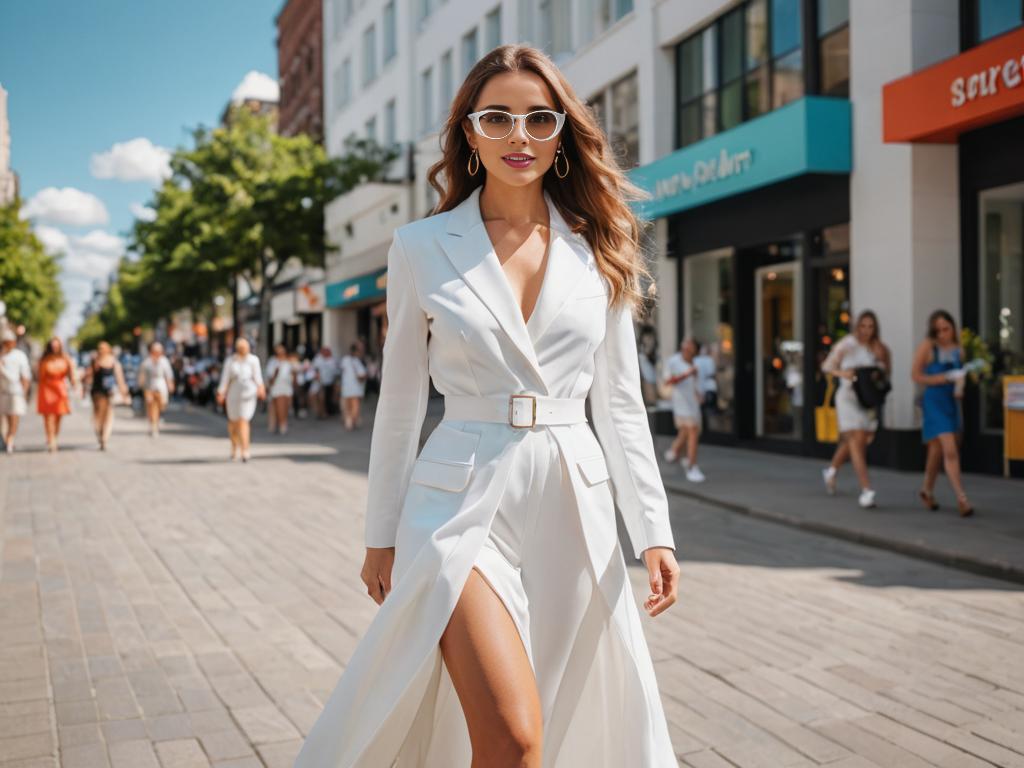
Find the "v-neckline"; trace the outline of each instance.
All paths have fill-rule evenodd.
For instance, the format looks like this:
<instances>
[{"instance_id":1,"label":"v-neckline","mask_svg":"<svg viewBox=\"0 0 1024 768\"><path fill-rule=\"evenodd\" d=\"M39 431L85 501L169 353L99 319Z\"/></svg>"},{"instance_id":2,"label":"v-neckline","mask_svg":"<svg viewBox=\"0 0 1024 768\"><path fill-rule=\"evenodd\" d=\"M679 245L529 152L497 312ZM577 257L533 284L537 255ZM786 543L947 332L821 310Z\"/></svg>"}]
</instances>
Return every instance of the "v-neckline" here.
<instances>
[{"instance_id":1,"label":"v-neckline","mask_svg":"<svg viewBox=\"0 0 1024 768\"><path fill-rule=\"evenodd\" d=\"M480 224L483 228L490 250L490 254L493 258L502 276L508 294L511 298L516 310L516 314L521 320L524 326L528 328L531 321L537 313L544 293L550 266L551 249L554 232L550 222L550 210L548 227L549 232L542 261L543 265L543 274L541 278L541 284L533 307L528 318L523 316L522 307L516 297L510 281L498 256L495 246L481 214L480 219ZM479 212L479 199L477 205Z\"/></svg>"}]
</instances>

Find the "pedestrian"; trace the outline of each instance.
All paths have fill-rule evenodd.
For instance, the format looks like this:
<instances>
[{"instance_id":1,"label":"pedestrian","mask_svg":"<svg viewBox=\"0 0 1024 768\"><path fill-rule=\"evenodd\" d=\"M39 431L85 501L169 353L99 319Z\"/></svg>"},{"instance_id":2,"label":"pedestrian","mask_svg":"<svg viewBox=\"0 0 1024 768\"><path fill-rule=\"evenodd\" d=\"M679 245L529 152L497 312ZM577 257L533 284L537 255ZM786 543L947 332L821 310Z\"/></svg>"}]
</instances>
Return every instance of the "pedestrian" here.
<instances>
[{"instance_id":1,"label":"pedestrian","mask_svg":"<svg viewBox=\"0 0 1024 768\"><path fill-rule=\"evenodd\" d=\"M317 419L325 419L329 413L333 413L333 397L334 383L338 372L337 363L333 356L331 349L326 344L314 358L312 364L316 374L317 385L314 390Z\"/></svg>"},{"instance_id":2,"label":"pedestrian","mask_svg":"<svg viewBox=\"0 0 1024 768\"><path fill-rule=\"evenodd\" d=\"M288 355L286 347L282 344L277 344L274 349L275 354L267 364L267 379L270 390L270 411L274 416L274 422L277 432L282 435L287 434L289 411L293 397L296 372L294 364Z\"/></svg>"},{"instance_id":3,"label":"pedestrian","mask_svg":"<svg viewBox=\"0 0 1024 768\"><path fill-rule=\"evenodd\" d=\"M175 387L174 374L169 361L165 355L163 345L158 341L152 341L149 346L147 358L139 365L138 384L143 393L146 413L149 424L149 435L154 438L159 436L162 415L167 406L170 394L174 392Z\"/></svg>"},{"instance_id":4,"label":"pedestrian","mask_svg":"<svg viewBox=\"0 0 1024 768\"><path fill-rule=\"evenodd\" d=\"M355 342L350 345L348 354L344 355L340 360L342 413L344 427L348 431L361 427L361 409L362 401L365 395L365 389L368 372L361 358L362 346L359 342Z\"/></svg>"},{"instance_id":5,"label":"pedestrian","mask_svg":"<svg viewBox=\"0 0 1024 768\"><path fill-rule=\"evenodd\" d=\"M247 339L241 337L236 340L234 354L225 360L217 393L217 403L225 406L228 423L228 432L231 443L231 460L235 460L240 455L243 462L247 462L250 457L250 423L255 413L257 400L263 400L266 396L259 358L251 352L251 347Z\"/></svg>"},{"instance_id":6,"label":"pedestrian","mask_svg":"<svg viewBox=\"0 0 1024 768\"><path fill-rule=\"evenodd\" d=\"M835 495L838 471L847 460L852 463L861 489L857 502L862 509L876 507L876 493L871 487L867 462L867 448L875 439L879 425L879 415L876 408L865 407L859 400L854 385L858 369L879 367L888 375L891 369L891 356L888 347L881 341L879 324L876 314L870 310L864 310L858 315L853 333L848 334L834 344L821 366L822 372L840 379L835 398L836 415L839 433L839 442L830 464L822 473L827 494Z\"/></svg>"},{"instance_id":7,"label":"pedestrian","mask_svg":"<svg viewBox=\"0 0 1024 768\"><path fill-rule=\"evenodd\" d=\"M717 366L708 344L699 345L699 353L694 357L693 364L697 371L697 380L701 409L705 422L708 422L717 411L718 386L717 381Z\"/></svg>"},{"instance_id":8,"label":"pedestrian","mask_svg":"<svg viewBox=\"0 0 1024 768\"><path fill-rule=\"evenodd\" d=\"M99 449L104 452L112 432L114 417L114 405L113 398L117 394L126 399L129 395L122 367L113 352L111 345L105 341L100 341L85 376L85 386L89 389L92 403L94 432L97 438Z\"/></svg>"},{"instance_id":9,"label":"pedestrian","mask_svg":"<svg viewBox=\"0 0 1024 768\"><path fill-rule=\"evenodd\" d=\"M58 437L63 416L70 414L70 401L67 385L68 380L77 393L80 387L75 364L69 355L65 352L62 341L55 336L48 341L38 365L38 374L37 411L43 418L48 452L58 451Z\"/></svg>"},{"instance_id":10,"label":"pedestrian","mask_svg":"<svg viewBox=\"0 0 1024 768\"><path fill-rule=\"evenodd\" d=\"M683 340L678 352L669 357L665 364L665 383L672 387L672 402L674 421L678 433L664 456L669 463L679 461L684 469L687 480L696 483L704 482L706 478L697 463L699 439L702 429L702 417L699 372L695 360L699 347L695 339L688 337Z\"/></svg>"},{"instance_id":11,"label":"pedestrian","mask_svg":"<svg viewBox=\"0 0 1024 768\"><path fill-rule=\"evenodd\" d=\"M0 433L6 453L13 454L20 418L27 413L27 399L32 376L30 364L26 353L17 347L17 336L13 330L5 328L0 336Z\"/></svg>"},{"instance_id":12,"label":"pedestrian","mask_svg":"<svg viewBox=\"0 0 1024 768\"><path fill-rule=\"evenodd\" d=\"M627 524L634 556L646 562L651 592L643 607L656 616L676 602L678 570L665 493L641 392L633 314L644 301L640 226L628 202L640 192L614 162L605 133L548 56L531 46L503 44L476 62L453 99L441 137L441 156L426 177L440 196L433 215L402 225L394 233L387 259L387 321L381 387L370 446L363 582L379 609L295 760L295 768L334 766L561 766L666 768L677 764L632 585L615 528L616 501ZM445 397L443 418L418 450L431 381ZM587 395L595 429L587 423Z\"/></svg>"},{"instance_id":13,"label":"pedestrian","mask_svg":"<svg viewBox=\"0 0 1024 768\"><path fill-rule=\"evenodd\" d=\"M944 468L948 480L956 495L959 513L963 518L972 515L974 511L962 484L959 444L962 432L962 418L959 401L963 395L957 384L962 385L968 370L962 366L963 355L955 321L950 313L942 309L934 311L928 321L928 336L918 347L913 358L912 375L913 381L924 388L920 400L922 412L922 441L927 447L924 481L918 495L924 506L931 511L939 510L939 505L934 496L934 487L940 468Z\"/></svg>"}]
</instances>

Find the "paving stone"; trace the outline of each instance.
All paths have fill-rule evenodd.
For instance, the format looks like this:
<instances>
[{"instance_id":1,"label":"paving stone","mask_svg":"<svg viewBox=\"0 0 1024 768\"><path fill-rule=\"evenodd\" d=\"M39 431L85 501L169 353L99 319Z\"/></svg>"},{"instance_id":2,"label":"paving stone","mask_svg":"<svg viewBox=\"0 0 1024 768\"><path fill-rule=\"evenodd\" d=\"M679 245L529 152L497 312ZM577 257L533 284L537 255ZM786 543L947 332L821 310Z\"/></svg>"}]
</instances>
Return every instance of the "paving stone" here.
<instances>
[{"instance_id":1,"label":"paving stone","mask_svg":"<svg viewBox=\"0 0 1024 768\"><path fill-rule=\"evenodd\" d=\"M164 741L156 744L157 755L163 768L209 768L210 764L198 741L191 739L186 740Z\"/></svg>"},{"instance_id":2,"label":"paving stone","mask_svg":"<svg viewBox=\"0 0 1024 768\"><path fill-rule=\"evenodd\" d=\"M111 768L160 768L159 762L151 744L147 739L120 741L109 745L109 752Z\"/></svg>"},{"instance_id":3,"label":"paving stone","mask_svg":"<svg viewBox=\"0 0 1024 768\"><path fill-rule=\"evenodd\" d=\"M61 768L110 768L106 746L101 743L95 743L70 747L66 749L61 748Z\"/></svg>"},{"instance_id":4,"label":"paving stone","mask_svg":"<svg viewBox=\"0 0 1024 768\"><path fill-rule=\"evenodd\" d=\"M219 761L252 756L254 753L249 741L236 729L232 729L204 735L200 737L200 742L211 761Z\"/></svg>"}]
</instances>

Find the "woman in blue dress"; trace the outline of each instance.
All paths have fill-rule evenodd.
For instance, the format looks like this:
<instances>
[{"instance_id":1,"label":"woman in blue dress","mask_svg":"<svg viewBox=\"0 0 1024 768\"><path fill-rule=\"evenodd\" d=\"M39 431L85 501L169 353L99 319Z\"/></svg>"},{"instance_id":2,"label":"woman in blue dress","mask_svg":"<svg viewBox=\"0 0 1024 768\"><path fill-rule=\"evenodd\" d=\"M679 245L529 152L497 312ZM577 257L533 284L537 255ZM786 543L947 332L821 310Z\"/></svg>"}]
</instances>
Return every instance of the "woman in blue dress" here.
<instances>
[{"instance_id":1,"label":"woman in blue dress","mask_svg":"<svg viewBox=\"0 0 1024 768\"><path fill-rule=\"evenodd\" d=\"M958 439L962 430L962 421L957 383L962 382L967 372L962 363L962 354L955 322L952 316L944 310L937 310L929 317L928 336L919 346L913 360L912 379L924 388L921 401L923 418L922 429L922 442L928 446L924 482L918 496L927 509L934 511L940 508L933 494L940 466L944 469L957 498L960 515L965 517L974 513L962 484Z\"/></svg>"}]
</instances>

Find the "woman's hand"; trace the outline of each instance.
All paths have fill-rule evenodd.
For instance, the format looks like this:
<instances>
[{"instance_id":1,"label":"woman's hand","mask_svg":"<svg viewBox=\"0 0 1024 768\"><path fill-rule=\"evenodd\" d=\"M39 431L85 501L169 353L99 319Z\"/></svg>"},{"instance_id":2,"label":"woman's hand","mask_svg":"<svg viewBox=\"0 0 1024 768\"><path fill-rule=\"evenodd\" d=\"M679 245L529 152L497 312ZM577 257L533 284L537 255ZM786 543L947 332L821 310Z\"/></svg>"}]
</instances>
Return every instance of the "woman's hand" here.
<instances>
[{"instance_id":1,"label":"woman's hand","mask_svg":"<svg viewBox=\"0 0 1024 768\"><path fill-rule=\"evenodd\" d=\"M379 606L391 590L391 575L395 557L395 547L373 548L368 547L360 575L362 580L367 587L367 593Z\"/></svg>"},{"instance_id":2,"label":"woman's hand","mask_svg":"<svg viewBox=\"0 0 1024 768\"><path fill-rule=\"evenodd\" d=\"M257 398L260 400L266 400L266 390L263 385L259 385L257 389Z\"/></svg>"},{"instance_id":3,"label":"woman's hand","mask_svg":"<svg viewBox=\"0 0 1024 768\"><path fill-rule=\"evenodd\" d=\"M225 401L225 396L223 392L218 390L215 397L217 404L223 406Z\"/></svg>"},{"instance_id":4,"label":"woman's hand","mask_svg":"<svg viewBox=\"0 0 1024 768\"><path fill-rule=\"evenodd\" d=\"M673 549L666 547L651 547L643 551L643 556L649 572L649 579L652 593L644 603L644 607L653 618L676 602L680 570Z\"/></svg>"}]
</instances>

